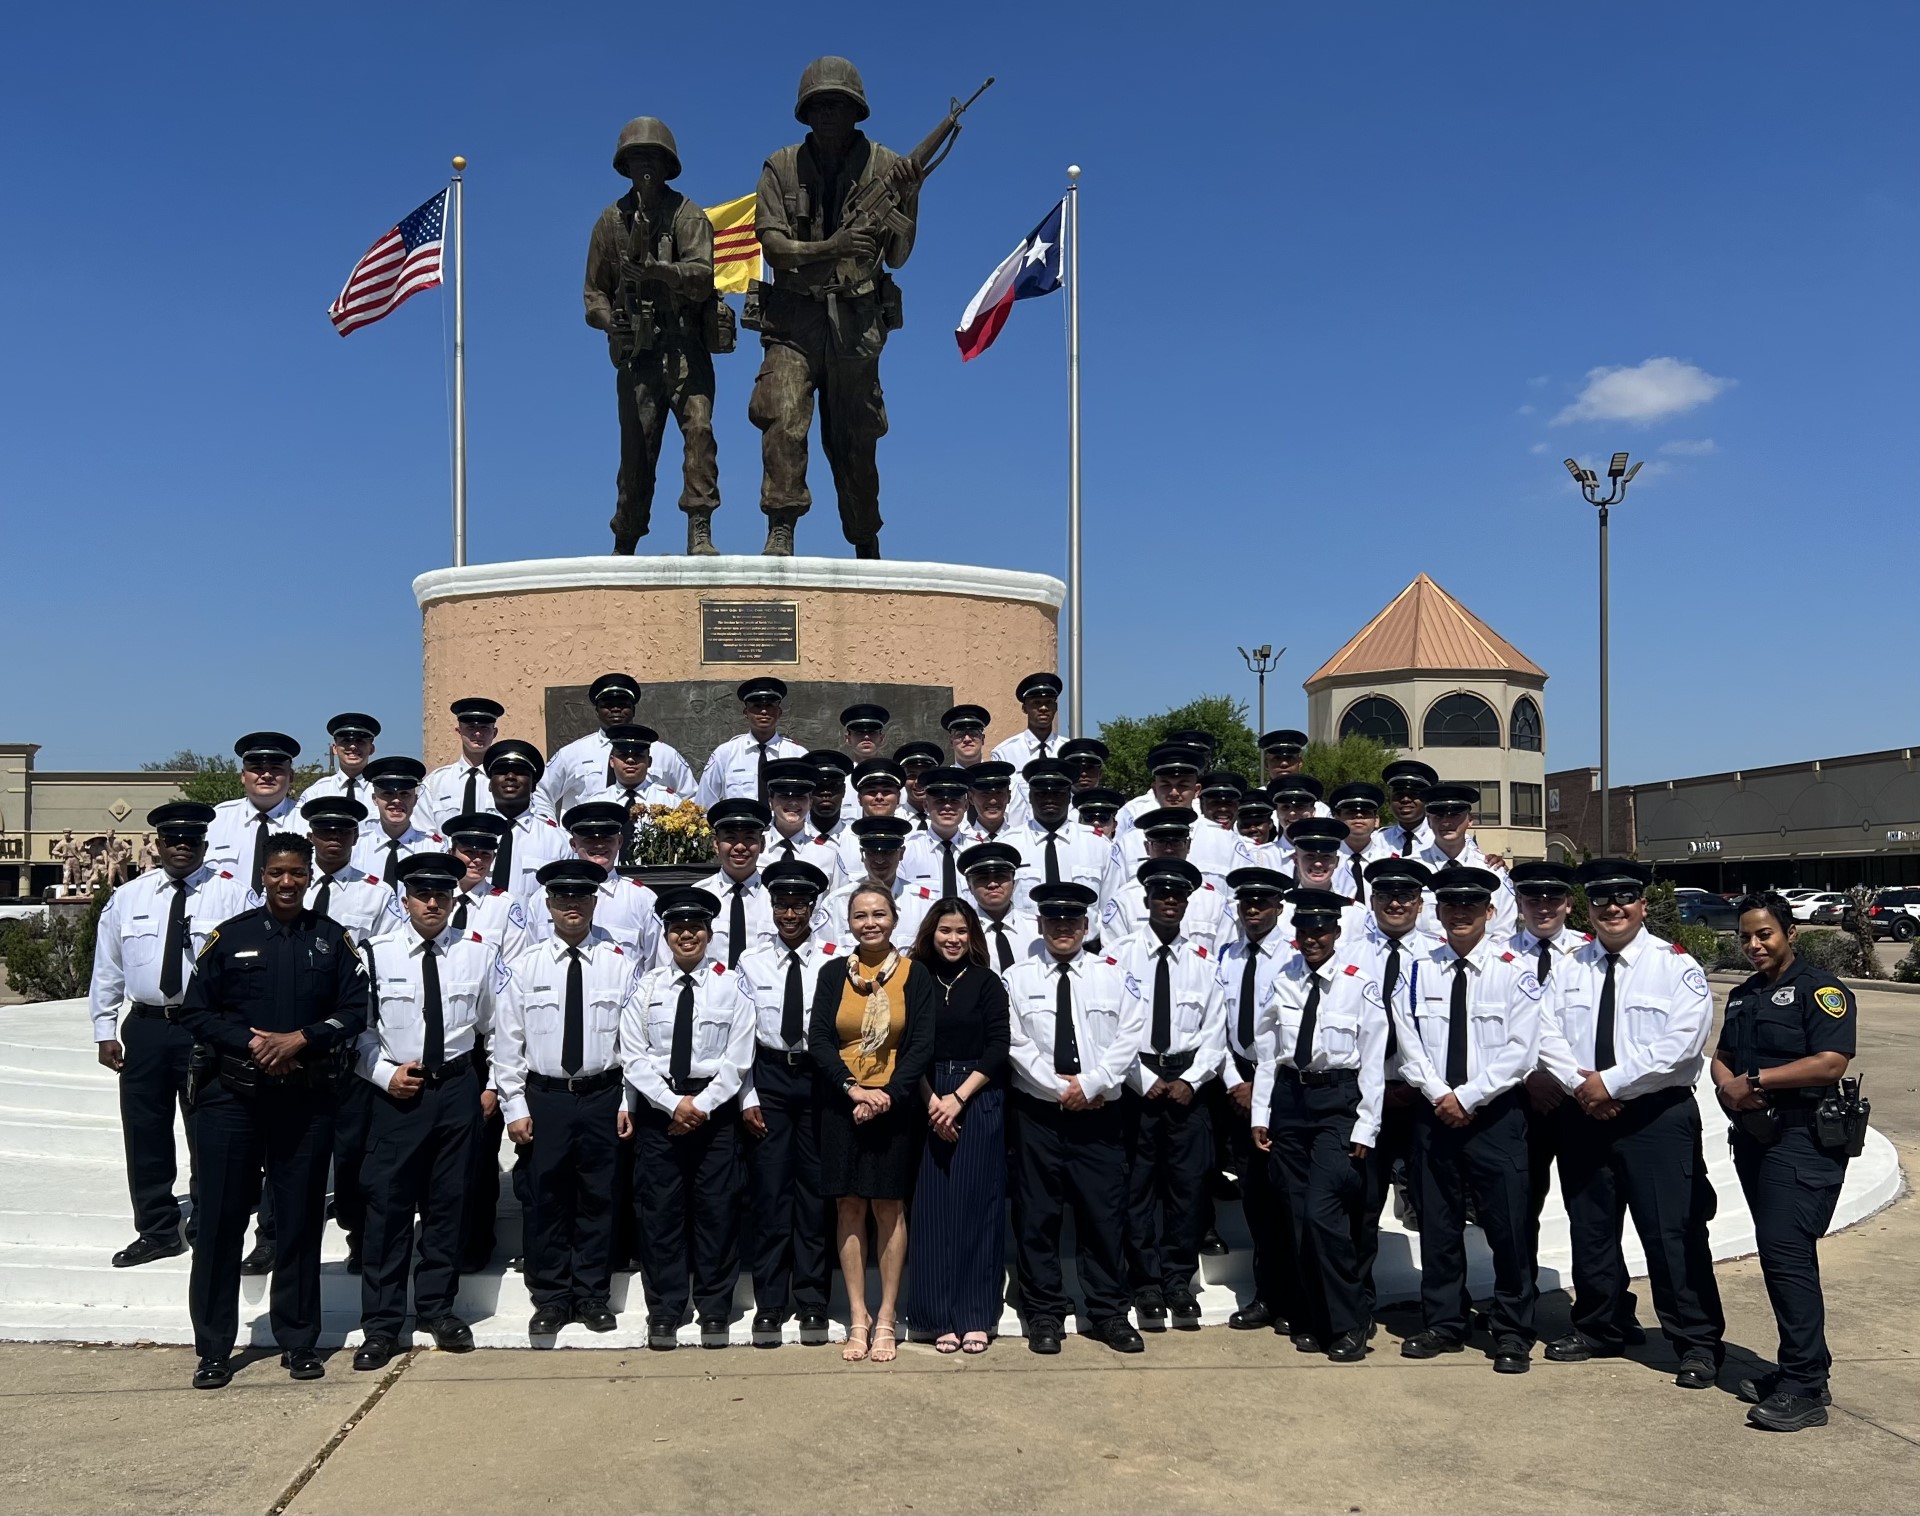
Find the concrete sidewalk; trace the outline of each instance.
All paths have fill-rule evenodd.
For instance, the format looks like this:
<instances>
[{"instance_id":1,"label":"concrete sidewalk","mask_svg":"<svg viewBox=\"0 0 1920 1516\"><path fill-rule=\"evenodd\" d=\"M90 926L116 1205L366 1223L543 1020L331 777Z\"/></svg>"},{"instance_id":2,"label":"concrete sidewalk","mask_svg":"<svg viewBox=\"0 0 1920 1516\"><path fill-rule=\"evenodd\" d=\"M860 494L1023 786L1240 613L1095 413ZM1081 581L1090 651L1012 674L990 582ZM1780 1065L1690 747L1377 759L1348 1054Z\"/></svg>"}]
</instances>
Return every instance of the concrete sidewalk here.
<instances>
[{"instance_id":1,"label":"concrete sidewalk","mask_svg":"<svg viewBox=\"0 0 1920 1516\"><path fill-rule=\"evenodd\" d=\"M1788 1437L1750 1431L1730 1386L1775 1340L1756 1262L1720 1267L1734 1349L1722 1393L1681 1391L1671 1384L1672 1358L1657 1338L1637 1360L1536 1366L1527 1377L1499 1378L1477 1353L1420 1364L1398 1358L1396 1336L1416 1323L1391 1313L1366 1365L1340 1366L1298 1355L1280 1338L1216 1330L1151 1338L1146 1355L1129 1360L1078 1339L1051 1361L1004 1340L980 1360L955 1361L909 1345L894 1366L842 1365L835 1350L413 1354L382 1376L355 1376L339 1353L320 1385L291 1385L271 1355L253 1360L225 1393L188 1390L188 1350L0 1346L0 1511L198 1511L386 1512L663 1510L1294 1511L1912 1511L1920 1467L1920 1310L1910 1285L1920 1246L1920 1208L1909 1197L1823 1246L1837 1395L1830 1427ZM1910 1166L1920 1155L1920 1006L1909 996L1863 994L1862 1061L1878 1124ZM1543 1333L1564 1329L1564 1297L1547 1301Z\"/></svg>"}]
</instances>

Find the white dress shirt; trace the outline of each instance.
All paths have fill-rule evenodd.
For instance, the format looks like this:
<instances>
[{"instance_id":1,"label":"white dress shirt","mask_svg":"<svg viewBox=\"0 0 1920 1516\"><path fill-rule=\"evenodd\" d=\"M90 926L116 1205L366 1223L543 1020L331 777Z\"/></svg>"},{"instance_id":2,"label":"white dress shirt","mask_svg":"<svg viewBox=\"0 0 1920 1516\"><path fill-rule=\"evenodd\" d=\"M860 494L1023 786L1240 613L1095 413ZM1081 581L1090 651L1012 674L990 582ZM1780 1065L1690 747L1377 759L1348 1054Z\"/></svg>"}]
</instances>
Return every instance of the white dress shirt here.
<instances>
[{"instance_id":1,"label":"white dress shirt","mask_svg":"<svg viewBox=\"0 0 1920 1516\"><path fill-rule=\"evenodd\" d=\"M1281 967L1294 953L1294 948L1277 924L1257 945L1250 942L1241 926L1220 946L1215 956L1216 978L1222 1002L1225 1033L1225 1051L1220 1070L1224 1086L1230 1090L1248 1082L1235 1058L1250 1064L1257 1062L1257 1031L1261 1012L1268 1000ZM1249 954L1256 956L1255 978L1251 1004L1244 1013L1241 994ZM1242 1017L1249 1012L1249 1037L1241 1038Z\"/></svg>"},{"instance_id":2,"label":"white dress shirt","mask_svg":"<svg viewBox=\"0 0 1920 1516\"><path fill-rule=\"evenodd\" d=\"M363 822L351 856L351 863L361 871L375 876L397 891L402 887L394 876L395 850L389 845L398 842L397 859L404 859L420 852L446 852L447 842L439 833L421 828L417 818L396 838L388 836L378 820Z\"/></svg>"},{"instance_id":3,"label":"white dress shirt","mask_svg":"<svg viewBox=\"0 0 1920 1516\"><path fill-rule=\"evenodd\" d=\"M777 1054L806 1054L809 1049L809 1026L819 971L823 965L845 955L848 945L810 936L793 949L779 939L758 944L741 957L735 976L753 1008L755 1046ZM790 1044L783 1036L789 963L798 959L802 996L802 1021L799 1038ZM758 1109L760 1103L751 1062L742 1079L741 1110Z\"/></svg>"},{"instance_id":4,"label":"white dress shirt","mask_svg":"<svg viewBox=\"0 0 1920 1516\"><path fill-rule=\"evenodd\" d=\"M421 785L414 813L416 824L438 830L455 817L465 813L466 780L471 775L474 780L474 812L487 812L492 808L488 778L478 765L469 765L463 759L431 770Z\"/></svg>"},{"instance_id":5,"label":"white dress shirt","mask_svg":"<svg viewBox=\"0 0 1920 1516\"><path fill-rule=\"evenodd\" d=\"M890 939L893 946L902 950L911 948L927 913L938 895L924 886L909 886L903 878L897 876L891 888L898 919ZM854 892L861 880L856 877L823 896L812 918L811 929L814 935L845 943L849 941L848 909Z\"/></svg>"},{"instance_id":6,"label":"white dress shirt","mask_svg":"<svg viewBox=\"0 0 1920 1516\"><path fill-rule=\"evenodd\" d=\"M1434 838L1430 823L1424 817L1411 832L1397 822L1381 827L1375 835L1383 839L1397 857L1418 857L1420 850L1433 845Z\"/></svg>"},{"instance_id":7,"label":"white dress shirt","mask_svg":"<svg viewBox=\"0 0 1920 1516\"><path fill-rule=\"evenodd\" d=\"M204 863L216 869L227 869L250 883L256 843L258 808L245 796L217 803L207 833L208 847ZM299 814L297 800L287 797L266 812L268 835L289 832L304 836L308 830L307 823Z\"/></svg>"},{"instance_id":8,"label":"white dress shirt","mask_svg":"<svg viewBox=\"0 0 1920 1516\"><path fill-rule=\"evenodd\" d=\"M1352 899L1360 898L1365 868L1375 861L1399 856L1376 829L1365 848L1356 852L1348 841L1341 844L1331 889Z\"/></svg>"},{"instance_id":9,"label":"white dress shirt","mask_svg":"<svg viewBox=\"0 0 1920 1516\"><path fill-rule=\"evenodd\" d=\"M1192 1054L1188 1069L1175 1075L1196 1089L1218 1073L1225 1054L1225 1009L1217 978L1217 963L1208 944L1181 932L1164 945L1149 926L1104 949L1125 975L1128 989L1137 995L1145 1008L1147 1027L1140 1055L1128 1077L1136 1090L1144 1096L1159 1076L1147 1066L1146 1058ZM1169 989L1169 1042L1163 1052L1153 1047L1154 988L1161 949L1167 950Z\"/></svg>"},{"instance_id":10,"label":"white dress shirt","mask_svg":"<svg viewBox=\"0 0 1920 1516\"><path fill-rule=\"evenodd\" d=\"M989 965L1004 976L1006 971L1000 968L999 942L1004 938L1011 952L1014 964L1045 950L1037 915L1015 904L997 921L982 909L978 912L988 951Z\"/></svg>"},{"instance_id":11,"label":"white dress shirt","mask_svg":"<svg viewBox=\"0 0 1920 1516\"><path fill-rule=\"evenodd\" d=\"M540 890L536 874L546 863L573 856L570 837L556 822L531 807L511 820L512 849L509 881L503 886L521 901L528 901Z\"/></svg>"},{"instance_id":12,"label":"white dress shirt","mask_svg":"<svg viewBox=\"0 0 1920 1516\"><path fill-rule=\"evenodd\" d=\"M1446 1080L1450 1003L1455 962L1466 962L1468 1038L1465 1083L1451 1090L1469 1115L1491 1099L1518 1085L1539 1059L1542 989L1530 968L1489 934L1461 961L1450 944L1443 941L1414 962L1406 1000L1396 999L1394 1015L1399 1048L1401 1077L1435 1103L1450 1091Z\"/></svg>"},{"instance_id":13,"label":"white dress shirt","mask_svg":"<svg viewBox=\"0 0 1920 1516\"><path fill-rule=\"evenodd\" d=\"M89 994L89 1011L96 1043L117 1038L120 1013L126 1003L179 1006L201 950L220 923L257 905L246 884L231 872L203 865L185 877L186 917L181 938L181 991L173 996L162 996L159 979L165 967L165 941L175 891L173 878L162 869L151 869L113 890L98 920Z\"/></svg>"},{"instance_id":14,"label":"white dress shirt","mask_svg":"<svg viewBox=\"0 0 1920 1516\"><path fill-rule=\"evenodd\" d=\"M1256 1019L1257 1064L1252 1109L1254 1125L1268 1124L1278 1068L1291 1067L1301 1072L1358 1071L1359 1101L1349 1142L1373 1148L1378 1139L1384 1090L1384 1058L1388 1021L1379 985L1361 966L1337 953L1314 971L1297 952L1280 968L1271 997ZM1306 1003L1316 981L1320 988L1310 1055L1304 1066L1295 1058Z\"/></svg>"},{"instance_id":15,"label":"white dress shirt","mask_svg":"<svg viewBox=\"0 0 1920 1516\"><path fill-rule=\"evenodd\" d=\"M1489 936L1503 938L1511 935L1518 921L1516 896L1505 869L1490 864L1474 839L1469 835L1457 859L1450 859L1436 842L1422 848L1412 856L1436 873L1456 862L1459 866L1485 869L1497 876L1499 887L1493 898L1494 914L1489 927ZM1430 890L1420 922L1422 928L1436 935L1444 935L1437 916L1433 896Z\"/></svg>"},{"instance_id":16,"label":"white dress shirt","mask_svg":"<svg viewBox=\"0 0 1920 1516\"><path fill-rule=\"evenodd\" d=\"M1396 942L1399 949L1399 967L1386 1008L1389 1016L1389 1044L1396 1042L1398 1019L1410 1014L1408 1007L1416 978L1415 966L1444 944L1444 939L1422 930L1418 924L1397 939L1384 932L1371 910L1363 910L1361 920L1350 930L1344 928L1336 953L1345 962L1357 963L1383 994L1386 988L1386 973ZM1399 1049L1395 1046L1385 1059L1385 1078L1390 1081L1401 1081Z\"/></svg>"},{"instance_id":17,"label":"white dress shirt","mask_svg":"<svg viewBox=\"0 0 1920 1516\"><path fill-rule=\"evenodd\" d=\"M757 870L739 885L748 937L740 947L741 954L758 943L774 939L778 935L773 923L770 895ZM707 951L724 965L731 956L731 915L736 882L722 871L699 880L695 887L709 892L718 900L720 908L712 923L712 937Z\"/></svg>"},{"instance_id":18,"label":"white dress shirt","mask_svg":"<svg viewBox=\"0 0 1920 1516\"><path fill-rule=\"evenodd\" d=\"M603 730L593 731L564 745L549 758L535 789L534 804L545 814L560 819L571 806L592 797L611 783L609 768L612 743ZM648 780L678 798L693 796L695 779L684 757L669 744L657 740L652 744Z\"/></svg>"},{"instance_id":19,"label":"white dress shirt","mask_svg":"<svg viewBox=\"0 0 1920 1516\"><path fill-rule=\"evenodd\" d=\"M367 808L370 817L376 812L371 783L362 776L350 777L341 771L315 778L301 793L298 801L301 806L316 798L340 796L356 800Z\"/></svg>"},{"instance_id":20,"label":"white dress shirt","mask_svg":"<svg viewBox=\"0 0 1920 1516\"><path fill-rule=\"evenodd\" d=\"M951 839L944 839L931 829L911 833L906 840L898 875L912 885L928 887L934 900L946 894L944 861L949 847L954 861L955 889L957 896L971 904L972 897L964 875L958 868L958 859L977 839L964 823Z\"/></svg>"},{"instance_id":21,"label":"white dress shirt","mask_svg":"<svg viewBox=\"0 0 1920 1516\"><path fill-rule=\"evenodd\" d=\"M1081 1067L1080 1088L1089 1100L1117 1097L1147 1036L1146 1007L1131 989L1114 959L1081 953L1067 963L1075 1036ZM1065 1078L1054 1071L1054 1040L1059 960L1048 954L1022 960L1005 976L1010 1012L1010 1056L1015 1087L1022 1093L1057 1104L1065 1090Z\"/></svg>"},{"instance_id":22,"label":"white dress shirt","mask_svg":"<svg viewBox=\"0 0 1920 1516\"><path fill-rule=\"evenodd\" d=\"M690 798L689 794L675 791L650 780L630 792L627 786L617 783L590 790L568 803L569 810L575 804L610 802L630 811L632 806L637 803L650 807L658 805L673 807Z\"/></svg>"},{"instance_id":23,"label":"white dress shirt","mask_svg":"<svg viewBox=\"0 0 1920 1516\"><path fill-rule=\"evenodd\" d=\"M423 962L429 944L436 951L441 996L443 1055L449 1060L473 1048L476 1036L490 1032L496 998L508 978L498 947L478 932L447 927L434 939L426 939L409 923L371 939L363 949L376 1004L369 1026L358 1042L358 1070L379 1089L387 1091L397 1070L423 1058L426 1032Z\"/></svg>"},{"instance_id":24,"label":"white dress shirt","mask_svg":"<svg viewBox=\"0 0 1920 1516\"><path fill-rule=\"evenodd\" d=\"M568 944L555 937L516 957L507 967L507 978L499 994L489 1046L492 1080L506 1122L527 1118L526 1075L530 1072L552 1078L569 1077L563 1066L566 998L570 961ZM640 968L634 956L595 926L579 946L582 984L582 1063L573 1075L593 1075L619 1065L618 1038L621 1008Z\"/></svg>"},{"instance_id":25,"label":"white dress shirt","mask_svg":"<svg viewBox=\"0 0 1920 1516\"><path fill-rule=\"evenodd\" d=\"M695 993L689 1078L712 1081L692 1098L695 1107L709 1115L738 1094L754 1053L754 1010L736 975L728 972L722 962L710 955L688 972L670 963L648 969L631 986L621 1012L619 1044L631 1109L638 1098L671 1115L682 1097L670 1089L672 1041L680 991L689 975Z\"/></svg>"},{"instance_id":26,"label":"white dress shirt","mask_svg":"<svg viewBox=\"0 0 1920 1516\"><path fill-rule=\"evenodd\" d=\"M459 929L477 931L498 947L504 960L509 961L532 943L528 906L512 893L483 881L470 890L458 890L454 893L449 923Z\"/></svg>"},{"instance_id":27,"label":"white dress shirt","mask_svg":"<svg viewBox=\"0 0 1920 1516\"><path fill-rule=\"evenodd\" d=\"M326 915L346 929L354 942L360 944L401 924L405 916L398 892L388 881L349 862L333 875L322 874L316 866L303 902L308 909L318 909L322 886L326 885Z\"/></svg>"},{"instance_id":28,"label":"white dress shirt","mask_svg":"<svg viewBox=\"0 0 1920 1516\"><path fill-rule=\"evenodd\" d=\"M1187 860L1196 867L1206 882L1224 891L1226 876L1236 869L1255 865L1252 845L1237 832L1197 816L1191 831ZM1124 884L1134 880L1139 865L1147 860L1146 834L1136 828L1122 835L1111 843L1100 886L1104 900L1112 898Z\"/></svg>"},{"instance_id":29,"label":"white dress shirt","mask_svg":"<svg viewBox=\"0 0 1920 1516\"><path fill-rule=\"evenodd\" d=\"M1539 957L1543 941L1525 927L1518 927L1507 941L1507 947L1532 968L1543 985L1549 984L1555 971L1578 951L1583 944L1594 940L1591 934L1581 934L1564 925L1553 939L1547 940L1548 956L1545 974ZM1546 1014L1547 1007L1543 1000L1542 1015Z\"/></svg>"},{"instance_id":30,"label":"white dress shirt","mask_svg":"<svg viewBox=\"0 0 1920 1516\"><path fill-rule=\"evenodd\" d=\"M612 874L598 886L593 929L603 932L630 954L642 969L663 961L662 927L653 890L639 880ZM524 903L525 931L528 942L546 942L554 937L553 919L543 889L538 896Z\"/></svg>"},{"instance_id":31,"label":"white dress shirt","mask_svg":"<svg viewBox=\"0 0 1920 1516\"><path fill-rule=\"evenodd\" d=\"M748 733L742 733L720 744L709 757L699 783L696 798L708 810L722 798L759 798L760 744ZM808 748L788 737L777 733L765 745L767 762L804 758Z\"/></svg>"},{"instance_id":32,"label":"white dress shirt","mask_svg":"<svg viewBox=\"0 0 1920 1516\"><path fill-rule=\"evenodd\" d=\"M1028 906L1033 886L1046 882L1046 853L1049 836L1053 838L1059 881L1078 883L1099 892L1102 888L1105 869L1113 847L1111 841L1071 817L1051 830L1029 815L1016 827L1006 828L999 839L1019 849L1023 860L1016 870L1015 905L1021 908Z\"/></svg>"},{"instance_id":33,"label":"white dress shirt","mask_svg":"<svg viewBox=\"0 0 1920 1516\"><path fill-rule=\"evenodd\" d=\"M1682 948L1642 930L1618 952L1615 970L1614 1063L1597 1071L1611 1098L1623 1101L1671 1087L1692 1087L1699 1079L1714 1013L1711 991L1698 963ZM1571 1094L1582 1083L1581 1069L1594 1069L1598 1014L1609 954L1599 940L1586 940L1569 956L1556 959L1541 1004L1540 1064ZM1562 930L1562 938L1578 935Z\"/></svg>"},{"instance_id":34,"label":"white dress shirt","mask_svg":"<svg viewBox=\"0 0 1920 1516\"><path fill-rule=\"evenodd\" d=\"M836 887L849 878L835 835L818 833L809 823L788 840L776 827L769 827L765 834L765 843L759 861L762 868L789 857L817 868L826 876L828 890Z\"/></svg>"},{"instance_id":35,"label":"white dress shirt","mask_svg":"<svg viewBox=\"0 0 1920 1516\"><path fill-rule=\"evenodd\" d=\"M1213 946L1234 931L1234 923L1226 895L1210 883L1205 882L1189 895L1182 930L1195 941ZM1109 946L1147 927L1148 911L1144 886L1136 879L1128 879L1102 909L1101 940Z\"/></svg>"}]
</instances>

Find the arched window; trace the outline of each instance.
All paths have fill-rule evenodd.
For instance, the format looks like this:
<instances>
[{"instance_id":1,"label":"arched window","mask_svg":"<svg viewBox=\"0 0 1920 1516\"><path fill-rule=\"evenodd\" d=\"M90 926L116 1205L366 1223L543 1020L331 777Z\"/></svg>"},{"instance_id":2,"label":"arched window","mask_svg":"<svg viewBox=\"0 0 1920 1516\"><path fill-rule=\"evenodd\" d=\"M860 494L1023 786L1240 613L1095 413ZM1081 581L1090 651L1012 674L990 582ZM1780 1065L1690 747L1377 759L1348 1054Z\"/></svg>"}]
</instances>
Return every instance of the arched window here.
<instances>
[{"instance_id":1,"label":"arched window","mask_svg":"<svg viewBox=\"0 0 1920 1516\"><path fill-rule=\"evenodd\" d=\"M1484 747L1497 748L1501 746L1501 724L1493 708L1477 695L1461 692L1442 697L1429 708L1424 721L1423 745L1427 747Z\"/></svg>"},{"instance_id":2,"label":"arched window","mask_svg":"<svg viewBox=\"0 0 1920 1516\"><path fill-rule=\"evenodd\" d=\"M1355 702L1342 717L1338 733L1342 739L1355 735L1365 736L1397 749L1403 749L1409 745L1410 731L1408 719L1399 705L1387 697L1370 694Z\"/></svg>"},{"instance_id":3,"label":"arched window","mask_svg":"<svg viewBox=\"0 0 1920 1516\"><path fill-rule=\"evenodd\" d=\"M1513 706L1510 721L1510 746L1517 750L1539 752L1543 750L1543 740L1541 714L1537 704L1530 696L1522 696Z\"/></svg>"}]
</instances>

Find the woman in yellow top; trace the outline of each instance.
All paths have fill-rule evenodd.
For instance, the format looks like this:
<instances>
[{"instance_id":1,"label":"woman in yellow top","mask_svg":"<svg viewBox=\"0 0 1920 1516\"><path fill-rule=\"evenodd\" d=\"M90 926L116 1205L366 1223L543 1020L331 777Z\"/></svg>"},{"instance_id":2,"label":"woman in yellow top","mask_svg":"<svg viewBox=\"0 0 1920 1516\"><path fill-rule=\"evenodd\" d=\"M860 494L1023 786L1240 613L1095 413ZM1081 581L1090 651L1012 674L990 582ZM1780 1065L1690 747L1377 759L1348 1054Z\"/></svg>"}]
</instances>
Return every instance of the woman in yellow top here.
<instances>
[{"instance_id":1,"label":"woman in yellow top","mask_svg":"<svg viewBox=\"0 0 1920 1516\"><path fill-rule=\"evenodd\" d=\"M831 960L821 967L810 1018L810 1044L814 1063L827 1090L821 1114L820 1147L821 1194L836 1198L836 1243L849 1304L849 1331L843 1359L888 1362L896 1357L898 1298L905 1266L907 1239L904 1205L918 1168L925 1114L914 1093L931 1057L937 1004L929 973L898 952L890 941L898 917L891 890L876 885L856 889L848 900L848 930L856 949L849 958ZM875 1227L882 1295L876 1316L869 1316L866 1286L865 1227L870 1209Z\"/></svg>"}]
</instances>

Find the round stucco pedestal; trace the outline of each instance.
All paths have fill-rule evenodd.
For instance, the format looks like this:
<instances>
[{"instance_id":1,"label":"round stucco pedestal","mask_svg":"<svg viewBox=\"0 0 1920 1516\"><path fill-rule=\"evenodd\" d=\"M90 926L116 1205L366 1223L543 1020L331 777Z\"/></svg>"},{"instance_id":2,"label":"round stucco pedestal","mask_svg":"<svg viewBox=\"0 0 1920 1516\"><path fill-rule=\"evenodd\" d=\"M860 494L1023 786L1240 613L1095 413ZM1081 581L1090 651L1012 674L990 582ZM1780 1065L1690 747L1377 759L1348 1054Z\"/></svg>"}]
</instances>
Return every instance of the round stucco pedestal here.
<instances>
[{"instance_id":1,"label":"round stucco pedestal","mask_svg":"<svg viewBox=\"0 0 1920 1516\"><path fill-rule=\"evenodd\" d=\"M977 703L991 710L990 745L1024 725L1012 691L1023 674L1056 667L1056 622L1066 589L1059 579L1032 573L935 563L721 556L544 559L431 570L412 582L423 619L423 753L430 766L457 756L448 703L466 694L490 696L507 707L500 734L531 740L548 752L594 725L585 689L597 674L619 669L642 685L636 720L654 727L697 767L716 743L742 729L734 687L753 674L776 674L791 687L783 730L811 746L839 747L838 711L856 701L878 701L894 713L889 742L940 737L936 717L951 703Z\"/></svg>"}]
</instances>

